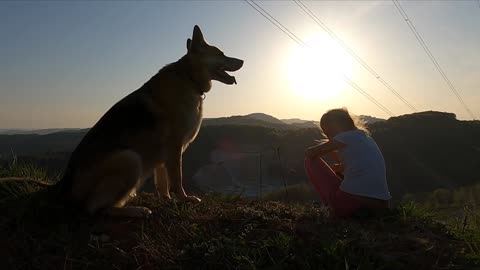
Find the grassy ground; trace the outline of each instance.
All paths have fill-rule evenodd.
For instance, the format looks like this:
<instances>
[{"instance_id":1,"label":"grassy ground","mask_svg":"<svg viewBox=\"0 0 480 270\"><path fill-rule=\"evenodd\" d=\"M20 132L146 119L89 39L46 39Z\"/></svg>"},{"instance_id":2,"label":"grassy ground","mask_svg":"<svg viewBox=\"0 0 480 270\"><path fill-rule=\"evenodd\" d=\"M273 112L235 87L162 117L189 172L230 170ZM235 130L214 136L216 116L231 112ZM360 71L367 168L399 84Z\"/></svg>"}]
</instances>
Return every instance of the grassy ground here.
<instances>
[{"instance_id":1,"label":"grassy ground","mask_svg":"<svg viewBox=\"0 0 480 270\"><path fill-rule=\"evenodd\" d=\"M363 217L347 220L336 220L328 216L328 211L316 203L288 203L273 201L263 201L213 195L204 196L201 204L189 204L160 201L151 194L140 194L131 204L150 207L153 211L152 217L144 220L115 219L98 216L92 217L73 212L49 201L47 192L19 193L14 189L16 195L0 201L0 259L1 269L258 269L471 269L480 269L478 243L474 236L480 234L476 227L457 229L438 223L413 205L406 205L379 216ZM36 190L42 187L33 187L28 190ZM5 181L1 186L8 186Z\"/></svg>"}]
</instances>

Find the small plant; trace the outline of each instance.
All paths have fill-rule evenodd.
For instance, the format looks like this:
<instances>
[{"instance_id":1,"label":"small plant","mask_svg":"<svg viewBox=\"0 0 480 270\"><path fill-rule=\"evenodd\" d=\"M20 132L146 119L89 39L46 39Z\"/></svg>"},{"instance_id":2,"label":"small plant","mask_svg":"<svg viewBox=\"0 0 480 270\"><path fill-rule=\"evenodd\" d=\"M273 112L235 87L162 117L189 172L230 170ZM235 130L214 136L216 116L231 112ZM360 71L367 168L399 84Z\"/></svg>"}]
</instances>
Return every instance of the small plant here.
<instances>
[{"instance_id":1,"label":"small plant","mask_svg":"<svg viewBox=\"0 0 480 270\"><path fill-rule=\"evenodd\" d=\"M11 177L29 178L37 180L50 181L46 170L34 164L28 163L21 161L14 155L11 161L5 165L0 165L0 178Z\"/></svg>"}]
</instances>

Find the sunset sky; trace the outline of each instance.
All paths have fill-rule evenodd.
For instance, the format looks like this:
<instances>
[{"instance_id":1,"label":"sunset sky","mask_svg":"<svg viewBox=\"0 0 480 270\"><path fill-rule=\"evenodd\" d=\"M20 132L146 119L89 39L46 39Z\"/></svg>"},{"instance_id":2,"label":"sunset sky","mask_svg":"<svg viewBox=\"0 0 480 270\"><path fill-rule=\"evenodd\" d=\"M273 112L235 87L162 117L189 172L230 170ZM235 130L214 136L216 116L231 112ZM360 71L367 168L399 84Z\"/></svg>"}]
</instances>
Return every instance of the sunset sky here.
<instances>
[{"instance_id":1,"label":"sunset sky","mask_svg":"<svg viewBox=\"0 0 480 270\"><path fill-rule=\"evenodd\" d=\"M290 39L243 1L210 1L72 2L60 1L38 2L1 2L0 8L0 128L45 128L90 127L117 101L138 88L166 64L176 61L186 53L186 39L190 37L195 23L201 27L207 41L223 50L225 54L245 60L244 68L234 74L239 85L228 86L215 82L205 101L204 117L216 117L263 112L279 118L299 118L317 120L326 109L345 106L355 113L385 118L389 116L343 81L341 74L346 75L396 115L411 113L411 109L404 104L348 54L291 1L258 1L260 5L302 40L309 44L310 49L304 49ZM431 110L454 112L459 119L471 119L433 65L391 1L316 1L304 3L391 86L420 111ZM477 0L469 1L400 1L403 7L447 75L476 117L480 118L480 5Z\"/></svg>"}]
</instances>

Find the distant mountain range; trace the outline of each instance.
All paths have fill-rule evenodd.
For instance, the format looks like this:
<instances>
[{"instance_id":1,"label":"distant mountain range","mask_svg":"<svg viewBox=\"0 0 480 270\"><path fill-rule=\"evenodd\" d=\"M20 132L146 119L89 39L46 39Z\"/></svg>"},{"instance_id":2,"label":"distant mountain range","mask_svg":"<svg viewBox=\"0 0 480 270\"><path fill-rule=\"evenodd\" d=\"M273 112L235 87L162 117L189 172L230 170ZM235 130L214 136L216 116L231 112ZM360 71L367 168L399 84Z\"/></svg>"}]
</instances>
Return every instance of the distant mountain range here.
<instances>
[{"instance_id":1,"label":"distant mountain range","mask_svg":"<svg viewBox=\"0 0 480 270\"><path fill-rule=\"evenodd\" d=\"M361 115L357 117L359 118L359 120L366 124L372 124L378 122L387 121L384 119L378 118L371 116L365 115Z\"/></svg>"},{"instance_id":2,"label":"distant mountain range","mask_svg":"<svg viewBox=\"0 0 480 270\"><path fill-rule=\"evenodd\" d=\"M214 118L205 118L203 121L203 126L222 125L256 125L268 127L285 130L318 127L318 121L306 120L297 118L287 119L279 119L267 114L261 113L251 113L253 114ZM26 135L31 134L42 135L46 135L59 132L81 132L89 129L69 128L51 128L49 129L0 129L0 135ZM359 115L360 120L368 124L382 121L386 120L370 116Z\"/></svg>"},{"instance_id":3,"label":"distant mountain range","mask_svg":"<svg viewBox=\"0 0 480 270\"><path fill-rule=\"evenodd\" d=\"M50 129L4 129L0 129L0 135L21 135L30 134L45 135L58 132L76 132L82 130L78 128L52 128Z\"/></svg>"},{"instance_id":4,"label":"distant mountain range","mask_svg":"<svg viewBox=\"0 0 480 270\"><path fill-rule=\"evenodd\" d=\"M291 123L283 121L267 114L261 113L251 113L253 114L226 117L216 118L207 118L203 120L203 126L229 125L255 125L269 127L284 130L302 128L296 123ZM305 123L312 123L309 127L313 127L313 121L301 120L303 121L302 125L305 125Z\"/></svg>"}]
</instances>

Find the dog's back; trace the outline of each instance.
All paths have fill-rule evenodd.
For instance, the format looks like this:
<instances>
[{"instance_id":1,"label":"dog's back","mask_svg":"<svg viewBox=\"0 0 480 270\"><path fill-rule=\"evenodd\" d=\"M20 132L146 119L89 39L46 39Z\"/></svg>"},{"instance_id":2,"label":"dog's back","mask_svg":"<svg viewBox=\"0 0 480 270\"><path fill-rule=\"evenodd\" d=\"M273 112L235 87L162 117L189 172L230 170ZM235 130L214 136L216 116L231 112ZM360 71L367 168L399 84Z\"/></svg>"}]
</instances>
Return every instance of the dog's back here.
<instances>
[{"instance_id":1,"label":"dog's back","mask_svg":"<svg viewBox=\"0 0 480 270\"><path fill-rule=\"evenodd\" d=\"M132 133L151 130L156 126L158 121L150 110L149 111L142 97L141 88L130 94L114 105L87 133L76 148L72 153L62 181L62 189L65 191L71 188L72 178L76 171L82 170L87 168L93 164L99 162L105 154L120 149L131 147L129 139Z\"/></svg>"}]
</instances>

